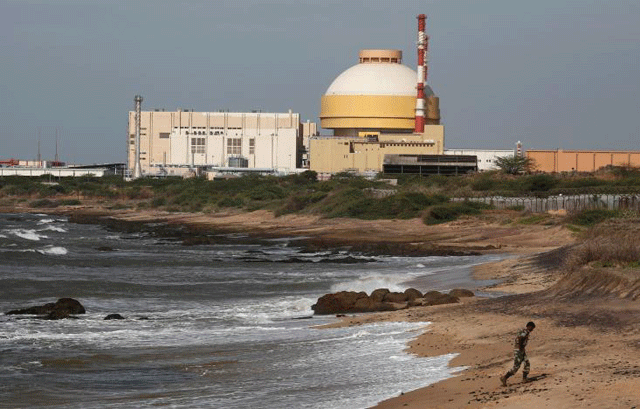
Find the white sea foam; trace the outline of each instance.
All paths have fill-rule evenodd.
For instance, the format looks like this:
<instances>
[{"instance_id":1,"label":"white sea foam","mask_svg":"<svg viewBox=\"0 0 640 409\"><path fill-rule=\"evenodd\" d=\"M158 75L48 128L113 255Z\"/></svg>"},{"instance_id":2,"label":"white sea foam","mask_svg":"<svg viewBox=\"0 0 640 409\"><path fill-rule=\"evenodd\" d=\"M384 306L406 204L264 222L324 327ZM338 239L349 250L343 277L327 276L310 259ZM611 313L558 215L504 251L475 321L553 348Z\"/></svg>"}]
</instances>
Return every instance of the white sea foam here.
<instances>
[{"instance_id":1,"label":"white sea foam","mask_svg":"<svg viewBox=\"0 0 640 409\"><path fill-rule=\"evenodd\" d=\"M356 280L349 281L335 284L331 286L331 292L348 291L364 291L369 294L375 290L381 288L386 288L393 292L396 291L403 291L407 288L401 284L410 278L405 274L389 274L387 275L374 275L362 277Z\"/></svg>"},{"instance_id":2,"label":"white sea foam","mask_svg":"<svg viewBox=\"0 0 640 409\"><path fill-rule=\"evenodd\" d=\"M27 240L38 241L42 238L49 238L45 235L42 235L37 233L35 230L31 229L16 229L12 230L9 230L10 233L15 234L14 235Z\"/></svg>"},{"instance_id":3,"label":"white sea foam","mask_svg":"<svg viewBox=\"0 0 640 409\"><path fill-rule=\"evenodd\" d=\"M37 252L42 254L49 255L65 255L69 252L68 251L67 249L63 247L50 246L42 249L38 249Z\"/></svg>"},{"instance_id":4,"label":"white sea foam","mask_svg":"<svg viewBox=\"0 0 640 409\"><path fill-rule=\"evenodd\" d=\"M63 228L53 225L47 225L46 227L38 231L47 231L64 232L62 233L67 232L67 230Z\"/></svg>"},{"instance_id":5,"label":"white sea foam","mask_svg":"<svg viewBox=\"0 0 640 409\"><path fill-rule=\"evenodd\" d=\"M312 316L313 312L310 307L315 303L316 299L295 297L285 297L273 300L248 302L240 304L235 304L223 307L216 311L216 315L226 321L233 321L242 324L266 324L289 319L308 317Z\"/></svg>"},{"instance_id":6,"label":"white sea foam","mask_svg":"<svg viewBox=\"0 0 640 409\"><path fill-rule=\"evenodd\" d=\"M46 224L51 223L56 221L53 219L42 219L38 221L38 224Z\"/></svg>"}]
</instances>

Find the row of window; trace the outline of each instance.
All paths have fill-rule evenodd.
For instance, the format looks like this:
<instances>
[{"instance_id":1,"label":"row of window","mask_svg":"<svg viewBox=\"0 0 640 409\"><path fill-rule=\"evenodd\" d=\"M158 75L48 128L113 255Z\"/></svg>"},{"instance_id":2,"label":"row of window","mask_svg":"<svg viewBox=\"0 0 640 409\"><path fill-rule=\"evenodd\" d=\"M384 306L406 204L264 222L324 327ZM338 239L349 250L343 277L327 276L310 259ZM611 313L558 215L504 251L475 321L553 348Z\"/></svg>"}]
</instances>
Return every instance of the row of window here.
<instances>
[{"instance_id":1,"label":"row of window","mask_svg":"<svg viewBox=\"0 0 640 409\"><path fill-rule=\"evenodd\" d=\"M191 138L191 153L205 154L205 138Z\"/></svg>"},{"instance_id":2,"label":"row of window","mask_svg":"<svg viewBox=\"0 0 640 409\"><path fill-rule=\"evenodd\" d=\"M195 130L202 129L200 130L211 129L216 129L221 130L226 128L224 127L213 127L215 126L207 127L191 127L188 126L184 127L173 127L173 130L179 130L177 129L184 130ZM236 130L240 130L243 128L241 127L228 127L225 129ZM142 130L147 129L145 128L141 128Z\"/></svg>"},{"instance_id":3,"label":"row of window","mask_svg":"<svg viewBox=\"0 0 640 409\"><path fill-rule=\"evenodd\" d=\"M242 155L242 138L228 138L227 141L227 155ZM191 138L191 153L196 153L205 154L205 138L201 138ZM249 139L249 154L255 154L255 139Z\"/></svg>"}]
</instances>

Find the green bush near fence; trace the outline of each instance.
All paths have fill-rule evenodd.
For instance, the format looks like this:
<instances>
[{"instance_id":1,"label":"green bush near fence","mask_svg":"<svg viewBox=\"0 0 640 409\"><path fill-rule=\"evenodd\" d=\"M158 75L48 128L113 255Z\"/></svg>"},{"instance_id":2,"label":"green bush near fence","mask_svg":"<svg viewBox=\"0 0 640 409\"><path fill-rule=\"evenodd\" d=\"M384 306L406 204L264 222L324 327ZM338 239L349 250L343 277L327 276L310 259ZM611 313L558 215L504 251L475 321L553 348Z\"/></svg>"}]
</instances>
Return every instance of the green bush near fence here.
<instances>
[{"instance_id":1,"label":"green bush near fence","mask_svg":"<svg viewBox=\"0 0 640 409\"><path fill-rule=\"evenodd\" d=\"M141 208L140 202L151 208L185 212L206 211L227 208L249 211L263 209L272 211L277 215L296 213L316 214L328 217L348 217L368 219L423 217L430 224L450 220L465 214L477 214L483 210L479 204L448 203L449 197L505 197L523 197L555 196L561 193L568 195L598 195L602 192L621 192L629 194L640 194L640 171L631 169L612 169L605 175L550 175L546 174L524 175L509 175L499 172L485 172L477 174L454 176L378 175L378 179L371 180L345 172L336 175L330 180L318 182L316 173L310 171L282 177L254 175L211 181L201 178L184 179L175 177L158 179L144 178L127 182L118 177L41 178L19 177L0 177L0 199L28 203L34 206L76 205L85 200L103 201L114 208L125 205L129 208ZM596 216L587 214L578 220L576 225L592 223L591 219L599 220ZM506 209L524 211L524 205L515 204ZM397 179L397 185L392 186L379 179Z\"/></svg>"},{"instance_id":2,"label":"green bush near fence","mask_svg":"<svg viewBox=\"0 0 640 409\"><path fill-rule=\"evenodd\" d=\"M432 225L455 220L462 215L475 215L480 214L482 210L491 208L492 206L480 202L467 201L463 202L452 202L445 204L437 205L430 208L427 214L423 219L423 222L428 225Z\"/></svg>"},{"instance_id":3,"label":"green bush near fence","mask_svg":"<svg viewBox=\"0 0 640 409\"><path fill-rule=\"evenodd\" d=\"M620 211L616 210L600 209L591 209L582 211L573 215L569 218L569 222L581 226L593 226L606 220L610 218L615 218L620 216Z\"/></svg>"}]
</instances>

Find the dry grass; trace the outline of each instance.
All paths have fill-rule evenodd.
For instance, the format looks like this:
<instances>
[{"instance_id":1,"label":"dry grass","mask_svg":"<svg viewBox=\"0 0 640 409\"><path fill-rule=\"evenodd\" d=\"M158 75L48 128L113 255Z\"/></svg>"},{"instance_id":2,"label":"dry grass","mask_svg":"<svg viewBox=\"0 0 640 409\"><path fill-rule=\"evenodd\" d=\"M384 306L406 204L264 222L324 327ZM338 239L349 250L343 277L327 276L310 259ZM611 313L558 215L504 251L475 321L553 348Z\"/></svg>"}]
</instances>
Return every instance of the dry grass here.
<instances>
[{"instance_id":1,"label":"dry grass","mask_svg":"<svg viewBox=\"0 0 640 409\"><path fill-rule=\"evenodd\" d=\"M588 230L584 234L584 239L581 245L576 248L567 259L565 266L569 271L573 271L585 265L593 264L605 267L611 267L638 266L640 263L640 225L615 223L608 223L606 224L597 226Z\"/></svg>"}]
</instances>

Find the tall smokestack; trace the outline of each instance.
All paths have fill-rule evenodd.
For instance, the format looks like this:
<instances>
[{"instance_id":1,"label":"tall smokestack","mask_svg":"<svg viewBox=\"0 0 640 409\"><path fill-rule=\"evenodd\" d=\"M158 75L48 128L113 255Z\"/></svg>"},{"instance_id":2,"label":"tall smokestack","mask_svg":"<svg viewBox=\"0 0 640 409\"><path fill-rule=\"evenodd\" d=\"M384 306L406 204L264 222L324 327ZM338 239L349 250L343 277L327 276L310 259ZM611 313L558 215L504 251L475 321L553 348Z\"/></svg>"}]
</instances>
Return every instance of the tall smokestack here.
<instances>
[{"instance_id":1,"label":"tall smokestack","mask_svg":"<svg viewBox=\"0 0 640 409\"><path fill-rule=\"evenodd\" d=\"M58 164L59 160L58 151L58 127L56 127L55 132L55 140L56 144L55 145L55 159L56 165L54 166L59 166Z\"/></svg>"},{"instance_id":2,"label":"tall smokestack","mask_svg":"<svg viewBox=\"0 0 640 409\"><path fill-rule=\"evenodd\" d=\"M427 38L425 31L426 21L426 14L421 14L417 16L418 22L418 30L417 53L418 58L417 65L417 96L415 114L415 133L423 133L425 124L425 85L427 74L425 55L428 47Z\"/></svg>"},{"instance_id":3,"label":"tall smokestack","mask_svg":"<svg viewBox=\"0 0 640 409\"><path fill-rule=\"evenodd\" d=\"M143 97L139 95L134 96L135 108L135 148L134 167L133 178L136 179L141 177L140 152L140 143L141 121L141 104L143 100Z\"/></svg>"}]
</instances>

